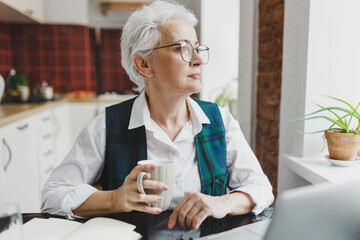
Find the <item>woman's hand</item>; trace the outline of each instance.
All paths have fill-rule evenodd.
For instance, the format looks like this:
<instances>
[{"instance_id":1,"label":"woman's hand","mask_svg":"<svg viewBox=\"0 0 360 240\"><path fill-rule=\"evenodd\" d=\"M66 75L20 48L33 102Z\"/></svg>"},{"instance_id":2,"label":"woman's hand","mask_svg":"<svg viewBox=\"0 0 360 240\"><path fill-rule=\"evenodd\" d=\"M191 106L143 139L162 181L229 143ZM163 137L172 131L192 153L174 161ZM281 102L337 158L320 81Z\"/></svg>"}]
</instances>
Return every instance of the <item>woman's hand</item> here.
<instances>
[{"instance_id":1,"label":"woman's hand","mask_svg":"<svg viewBox=\"0 0 360 240\"><path fill-rule=\"evenodd\" d=\"M221 196L211 196L196 192L188 192L185 196L178 204L169 218L168 227L170 230L174 227L177 221L178 221L181 229L185 229L185 225L190 228L194 229L198 229L201 223L209 216L216 218L222 218L226 216L229 212L229 207Z\"/></svg>"},{"instance_id":2,"label":"woman's hand","mask_svg":"<svg viewBox=\"0 0 360 240\"><path fill-rule=\"evenodd\" d=\"M123 185L113 192L112 197L112 201L116 212L129 212L133 210L144 212L152 214L158 214L162 212L161 208L147 206L144 202L158 202L161 200L161 196L157 195L143 194L139 193L137 187L137 175L143 171L147 172L151 172L155 170L156 166L152 164L148 164L144 165L139 165L135 167L125 179ZM166 191L168 188L165 183L160 182L151 180L143 180L143 185L144 189L150 189L160 191Z\"/></svg>"},{"instance_id":3,"label":"woman's hand","mask_svg":"<svg viewBox=\"0 0 360 240\"><path fill-rule=\"evenodd\" d=\"M206 218L210 216L216 218L224 218L227 214L236 215L245 214L249 212L255 205L251 198L248 194L241 192L235 192L221 196L211 196L196 192L188 192L185 196L178 204L175 208L173 212L169 217L168 228L171 229L175 226L177 221L178 221L181 229L185 229L185 225L186 226L193 229L198 229L201 224Z\"/></svg>"}]
</instances>

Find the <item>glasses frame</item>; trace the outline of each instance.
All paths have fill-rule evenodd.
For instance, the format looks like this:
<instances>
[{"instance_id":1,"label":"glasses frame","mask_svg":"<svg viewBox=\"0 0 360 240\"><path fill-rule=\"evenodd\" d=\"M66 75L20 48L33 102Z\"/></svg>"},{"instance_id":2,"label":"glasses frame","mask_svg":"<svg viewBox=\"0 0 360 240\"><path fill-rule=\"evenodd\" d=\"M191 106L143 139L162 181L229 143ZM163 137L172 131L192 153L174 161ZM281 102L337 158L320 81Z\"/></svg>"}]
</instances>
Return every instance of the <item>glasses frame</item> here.
<instances>
[{"instance_id":1,"label":"glasses frame","mask_svg":"<svg viewBox=\"0 0 360 240\"><path fill-rule=\"evenodd\" d=\"M210 50L207 46L203 45L200 45L196 48L189 42L185 40L182 40L182 41L172 44L156 47L150 50L155 50L163 48L167 48L169 47L176 46L180 45L180 47L182 43L188 43L192 48L191 56L190 61L186 61L184 58L181 49L180 52L181 56L184 62L190 63L193 58L195 50L198 55L199 53L199 48L203 47L205 52ZM208 58L206 63L202 62L203 65L206 65L209 61L210 55L208 51Z\"/></svg>"}]
</instances>

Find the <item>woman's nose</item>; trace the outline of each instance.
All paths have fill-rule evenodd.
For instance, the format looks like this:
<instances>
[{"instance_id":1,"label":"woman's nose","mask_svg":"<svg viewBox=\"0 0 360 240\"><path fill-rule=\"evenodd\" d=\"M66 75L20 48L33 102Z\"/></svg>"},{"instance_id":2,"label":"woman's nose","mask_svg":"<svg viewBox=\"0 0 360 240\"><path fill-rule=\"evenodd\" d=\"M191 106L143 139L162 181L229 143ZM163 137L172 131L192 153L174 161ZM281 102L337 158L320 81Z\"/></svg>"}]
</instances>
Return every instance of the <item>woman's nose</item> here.
<instances>
[{"instance_id":1,"label":"woman's nose","mask_svg":"<svg viewBox=\"0 0 360 240\"><path fill-rule=\"evenodd\" d=\"M203 61L199 54L198 55L197 51L194 51L192 58L190 62L191 65L202 65Z\"/></svg>"}]
</instances>

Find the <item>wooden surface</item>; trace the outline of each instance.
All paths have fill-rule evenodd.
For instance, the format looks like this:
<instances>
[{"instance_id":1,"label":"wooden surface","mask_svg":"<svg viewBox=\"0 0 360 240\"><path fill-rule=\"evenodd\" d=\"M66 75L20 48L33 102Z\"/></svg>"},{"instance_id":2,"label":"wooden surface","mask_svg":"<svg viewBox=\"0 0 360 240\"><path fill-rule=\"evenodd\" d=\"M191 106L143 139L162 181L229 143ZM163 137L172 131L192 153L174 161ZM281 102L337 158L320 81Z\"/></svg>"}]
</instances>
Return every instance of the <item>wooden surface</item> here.
<instances>
[{"instance_id":1,"label":"wooden surface","mask_svg":"<svg viewBox=\"0 0 360 240\"><path fill-rule=\"evenodd\" d=\"M42 103L30 103L8 104L1 104L0 107L0 127L16 121L45 110L50 109L63 104L68 100L63 99L61 100Z\"/></svg>"},{"instance_id":2,"label":"wooden surface","mask_svg":"<svg viewBox=\"0 0 360 240\"><path fill-rule=\"evenodd\" d=\"M20 103L16 104L14 103L8 104L4 103L0 104L0 127L16 121L48 109L51 109L66 103L76 102L85 103L111 103L111 102L115 103L124 101L135 96L136 95L125 95L115 98L101 98L94 96L89 97L85 98L77 98L69 96L66 96L60 100L44 102L42 103Z\"/></svg>"}]
</instances>

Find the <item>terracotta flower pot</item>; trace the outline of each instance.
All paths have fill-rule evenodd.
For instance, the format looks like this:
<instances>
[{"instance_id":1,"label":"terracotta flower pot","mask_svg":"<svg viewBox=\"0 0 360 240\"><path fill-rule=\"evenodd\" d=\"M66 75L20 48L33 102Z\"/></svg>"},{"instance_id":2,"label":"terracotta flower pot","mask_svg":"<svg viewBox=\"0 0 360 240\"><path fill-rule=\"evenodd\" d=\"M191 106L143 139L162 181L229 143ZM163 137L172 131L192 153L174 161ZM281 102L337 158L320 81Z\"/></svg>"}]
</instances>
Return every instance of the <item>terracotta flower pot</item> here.
<instances>
[{"instance_id":1,"label":"terracotta flower pot","mask_svg":"<svg viewBox=\"0 0 360 240\"><path fill-rule=\"evenodd\" d=\"M358 134L352 133L345 133L343 132L345 131L333 129L335 130L330 130L325 132L325 138L326 138L330 156L331 159L342 160L351 160L355 158L358 154L360 150L360 137Z\"/></svg>"}]
</instances>

